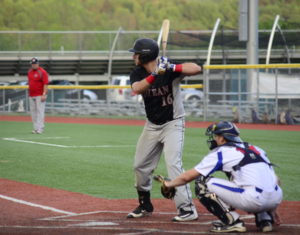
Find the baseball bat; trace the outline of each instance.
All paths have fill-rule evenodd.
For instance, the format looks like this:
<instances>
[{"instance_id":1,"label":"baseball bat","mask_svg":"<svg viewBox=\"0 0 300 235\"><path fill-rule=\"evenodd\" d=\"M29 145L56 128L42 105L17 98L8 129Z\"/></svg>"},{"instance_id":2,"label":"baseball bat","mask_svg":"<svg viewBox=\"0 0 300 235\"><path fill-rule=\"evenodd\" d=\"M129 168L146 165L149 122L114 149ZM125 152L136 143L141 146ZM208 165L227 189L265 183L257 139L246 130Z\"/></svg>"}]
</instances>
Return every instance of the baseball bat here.
<instances>
[{"instance_id":1,"label":"baseball bat","mask_svg":"<svg viewBox=\"0 0 300 235\"><path fill-rule=\"evenodd\" d=\"M166 18L163 22L162 27L162 49L163 55L165 58L166 54L166 50L168 39L169 33L170 21L167 19Z\"/></svg>"},{"instance_id":2,"label":"baseball bat","mask_svg":"<svg viewBox=\"0 0 300 235\"><path fill-rule=\"evenodd\" d=\"M160 49L162 36L163 28L163 27L161 27L159 35L157 41L158 46Z\"/></svg>"}]
</instances>

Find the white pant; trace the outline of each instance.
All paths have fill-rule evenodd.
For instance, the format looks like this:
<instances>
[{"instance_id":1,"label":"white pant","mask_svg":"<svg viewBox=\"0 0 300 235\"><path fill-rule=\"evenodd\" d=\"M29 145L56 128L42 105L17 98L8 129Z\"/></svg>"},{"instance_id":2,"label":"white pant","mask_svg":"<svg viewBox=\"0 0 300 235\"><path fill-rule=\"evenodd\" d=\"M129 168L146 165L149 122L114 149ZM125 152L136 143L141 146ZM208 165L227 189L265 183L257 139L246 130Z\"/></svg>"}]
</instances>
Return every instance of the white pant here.
<instances>
[{"instance_id":1,"label":"white pant","mask_svg":"<svg viewBox=\"0 0 300 235\"><path fill-rule=\"evenodd\" d=\"M29 99L30 111L33 124L33 129L36 131L43 131L44 127L44 122L45 106L46 102L44 101L43 103L41 100L41 96L37 96L33 97L29 97Z\"/></svg>"},{"instance_id":2,"label":"white pant","mask_svg":"<svg viewBox=\"0 0 300 235\"><path fill-rule=\"evenodd\" d=\"M252 213L263 213L275 209L280 203L282 199L282 189L278 186L274 185L274 190L271 192L266 192L254 186L240 187L233 182L227 180L216 178L211 178L207 183L208 191L215 193L224 203L231 207ZM238 214L235 212L231 212L235 219L238 217Z\"/></svg>"}]
</instances>

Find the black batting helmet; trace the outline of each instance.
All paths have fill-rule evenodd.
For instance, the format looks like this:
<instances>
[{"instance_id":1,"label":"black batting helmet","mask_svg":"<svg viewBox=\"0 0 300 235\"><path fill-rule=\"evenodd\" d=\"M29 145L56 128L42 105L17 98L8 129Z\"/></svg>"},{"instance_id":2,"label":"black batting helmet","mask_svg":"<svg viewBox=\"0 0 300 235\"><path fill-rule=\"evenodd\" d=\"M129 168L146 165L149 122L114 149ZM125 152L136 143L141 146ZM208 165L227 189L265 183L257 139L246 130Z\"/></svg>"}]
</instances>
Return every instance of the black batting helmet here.
<instances>
[{"instance_id":1,"label":"black batting helmet","mask_svg":"<svg viewBox=\"0 0 300 235\"><path fill-rule=\"evenodd\" d=\"M142 65L150 61L155 60L158 56L159 52L159 48L157 42L151 39L146 38L142 38L135 41L133 48L129 49L129 51L139 55L139 59Z\"/></svg>"},{"instance_id":2,"label":"black batting helmet","mask_svg":"<svg viewBox=\"0 0 300 235\"><path fill-rule=\"evenodd\" d=\"M226 121L221 121L217 123L215 123L213 124L208 127L205 134L207 135L205 136L209 136L208 142L210 150L216 147L216 143L213 138L213 135L220 135L224 137L228 142L242 143L243 142L239 136L240 133L237 127L233 123Z\"/></svg>"}]
</instances>

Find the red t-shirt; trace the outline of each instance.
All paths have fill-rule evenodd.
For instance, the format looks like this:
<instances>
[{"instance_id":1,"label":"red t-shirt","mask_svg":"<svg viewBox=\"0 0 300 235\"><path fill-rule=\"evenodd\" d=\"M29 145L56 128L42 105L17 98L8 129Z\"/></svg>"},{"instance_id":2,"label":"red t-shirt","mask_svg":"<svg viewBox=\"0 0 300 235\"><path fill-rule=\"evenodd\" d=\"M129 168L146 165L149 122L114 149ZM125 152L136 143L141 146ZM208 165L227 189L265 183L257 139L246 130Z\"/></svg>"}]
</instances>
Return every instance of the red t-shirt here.
<instances>
[{"instance_id":1,"label":"red t-shirt","mask_svg":"<svg viewBox=\"0 0 300 235\"><path fill-rule=\"evenodd\" d=\"M41 96L43 93L44 89L44 85L47 85L48 83L48 74L43 68L39 67L37 70L29 69L27 77L28 75L29 92L29 96Z\"/></svg>"}]
</instances>

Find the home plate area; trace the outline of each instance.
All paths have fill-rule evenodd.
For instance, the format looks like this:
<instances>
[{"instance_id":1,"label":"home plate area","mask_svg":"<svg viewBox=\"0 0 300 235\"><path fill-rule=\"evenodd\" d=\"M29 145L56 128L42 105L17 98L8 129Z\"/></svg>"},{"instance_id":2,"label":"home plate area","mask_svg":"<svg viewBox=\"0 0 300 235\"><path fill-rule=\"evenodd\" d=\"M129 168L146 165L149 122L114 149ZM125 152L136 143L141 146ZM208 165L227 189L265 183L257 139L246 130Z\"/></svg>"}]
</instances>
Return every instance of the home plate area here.
<instances>
[{"instance_id":1,"label":"home plate area","mask_svg":"<svg viewBox=\"0 0 300 235\"><path fill-rule=\"evenodd\" d=\"M197 200L194 201L197 207L199 214L199 220L188 222L172 222L171 220L176 214L174 203L173 201L164 199L154 199L153 203L155 210L152 216L142 218L128 219L125 216L137 206L137 199L106 199L93 197L88 195L23 183L4 179L0 179L0 234L210 234L211 222L217 219L201 206ZM300 227L299 223L300 213L300 202L294 202L284 201L279 209L281 216L282 222L281 226L274 227L274 231L268 234L300 234ZM242 219L246 222L247 232L243 234L263 234L255 228L253 215L242 213Z\"/></svg>"}]
</instances>

